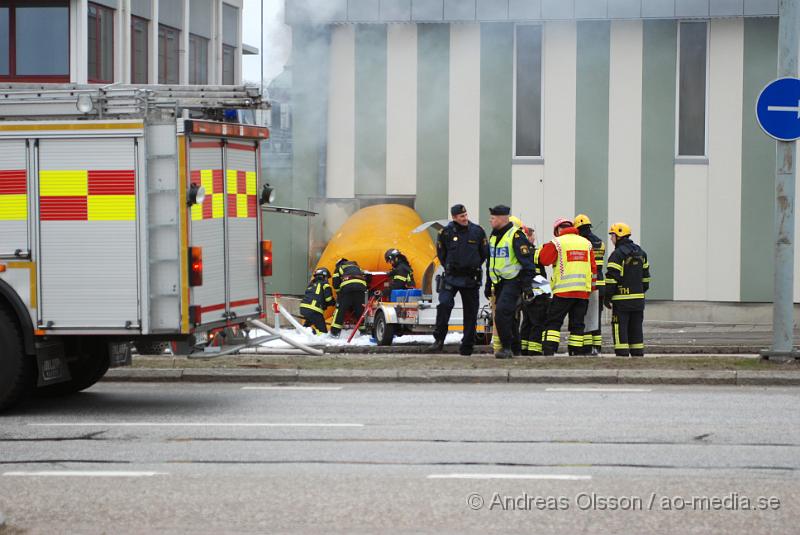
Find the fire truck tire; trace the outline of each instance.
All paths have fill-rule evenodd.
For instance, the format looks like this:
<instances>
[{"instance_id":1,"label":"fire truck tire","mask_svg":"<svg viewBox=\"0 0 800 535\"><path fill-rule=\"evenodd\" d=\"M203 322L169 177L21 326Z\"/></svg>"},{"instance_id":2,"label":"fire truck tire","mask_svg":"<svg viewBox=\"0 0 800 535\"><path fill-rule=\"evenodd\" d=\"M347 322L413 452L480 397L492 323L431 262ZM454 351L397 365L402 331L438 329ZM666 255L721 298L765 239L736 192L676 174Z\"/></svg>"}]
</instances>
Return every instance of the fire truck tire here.
<instances>
[{"instance_id":1,"label":"fire truck tire","mask_svg":"<svg viewBox=\"0 0 800 535\"><path fill-rule=\"evenodd\" d=\"M393 340L396 326L387 322L384 312L382 310L378 310L375 315L373 331L373 334L377 341L378 345L383 346L387 346L391 345Z\"/></svg>"},{"instance_id":2,"label":"fire truck tire","mask_svg":"<svg viewBox=\"0 0 800 535\"><path fill-rule=\"evenodd\" d=\"M14 318L4 309L0 307L0 365L0 411L9 408L23 400L30 393L35 380L35 364L33 358L24 353L21 333Z\"/></svg>"},{"instance_id":3,"label":"fire truck tire","mask_svg":"<svg viewBox=\"0 0 800 535\"><path fill-rule=\"evenodd\" d=\"M94 385L107 373L110 363L107 344L105 339L100 338L90 341L82 349L82 353L78 359L69 363L69 370L72 377L69 381L48 386L37 389L36 395L43 397L55 397L68 395L80 392Z\"/></svg>"},{"instance_id":4,"label":"fire truck tire","mask_svg":"<svg viewBox=\"0 0 800 535\"><path fill-rule=\"evenodd\" d=\"M134 346L136 350L139 355L160 355L164 353L166 349L170 348L170 343L165 341L160 342L134 342Z\"/></svg>"}]
</instances>

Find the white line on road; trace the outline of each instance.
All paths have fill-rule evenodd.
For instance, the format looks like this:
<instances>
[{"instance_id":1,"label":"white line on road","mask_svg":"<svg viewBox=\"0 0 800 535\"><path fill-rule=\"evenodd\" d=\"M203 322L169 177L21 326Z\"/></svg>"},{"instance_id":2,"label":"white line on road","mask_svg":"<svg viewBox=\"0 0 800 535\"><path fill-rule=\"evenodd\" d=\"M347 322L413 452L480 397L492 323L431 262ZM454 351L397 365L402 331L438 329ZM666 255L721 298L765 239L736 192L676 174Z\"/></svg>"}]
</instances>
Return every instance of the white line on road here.
<instances>
[{"instance_id":1,"label":"white line on road","mask_svg":"<svg viewBox=\"0 0 800 535\"><path fill-rule=\"evenodd\" d=\"M544 474L490 474L468 473L462 474L434 474L426 476L429 479L473 479L485 480L498 479L521 480L590 480L593 478L589 475Z\"/></svg>"},{"instance_id":2,"label":"white line on road","mask_svg":"<svg viewBox=\"0 0 800 535\"><path fill-rule=\"evenodd\" d=\"M164 472L134 471L17 471L15 472L6 472L2 474L5 477L151 477L165 475L169 475Z\"/></svg>"},{"instance_id":3,"label":"white line on road","mask_svg":"<svg viewBox=\"0 0 800 535\"><path fill-rule=\"evenodd\" d=\"M568 387L556 387L552 388L546 388L546 391L551 392L617 392L621 393L632 392L651 392L653 389L639 388L602 388Z\"/></svg>"},{"instance_id":4,"label":"white line on road","mask_svg":"<svg viewBox=\"0 0 800 535\"><path fill-rule=\"evenodd\" d=\"M244 390L271 390L294 391L337 391L342 390L343 387L292 387L288 386L284 387L280 386L246 386L241 388Z\"/></svg>"},{"instance_id":5,"label":"white line on road","mask_svg":"<svg viewBox=\"0 0 800 535\"><path fill-rule=\"evenodd\" d=\"M333 428L364 427L364 424L356 423L285 423L271 422L267 423L251 422L236 423L230 422L72 422L68 423L64 422L53 422L51 423L29 423L28 426L37 427L270 427L307 427L324 428L328 427Z\"/></svg>"}]
</instances>

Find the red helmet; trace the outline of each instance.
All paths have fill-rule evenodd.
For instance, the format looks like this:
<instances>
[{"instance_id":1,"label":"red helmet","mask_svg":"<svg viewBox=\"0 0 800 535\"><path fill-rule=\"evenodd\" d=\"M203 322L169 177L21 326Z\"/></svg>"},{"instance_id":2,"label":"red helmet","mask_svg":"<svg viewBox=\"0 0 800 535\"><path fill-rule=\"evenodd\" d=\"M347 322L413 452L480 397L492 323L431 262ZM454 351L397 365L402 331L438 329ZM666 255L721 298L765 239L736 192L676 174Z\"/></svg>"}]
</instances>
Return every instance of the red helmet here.
<instances>
[{"instance_id":1,"label":"red helmet","mask_svg":"<svg viewBox=\"0 0 800 535\"><path fill-rule=\"evenodd\" d=\"M569 219L563 218L559 218L554 221L553 226L553 230L554 236L560 236L558 231L561 226L565 225L569 226L573 226L573 222Z\"/></svg>"}]
</instances>

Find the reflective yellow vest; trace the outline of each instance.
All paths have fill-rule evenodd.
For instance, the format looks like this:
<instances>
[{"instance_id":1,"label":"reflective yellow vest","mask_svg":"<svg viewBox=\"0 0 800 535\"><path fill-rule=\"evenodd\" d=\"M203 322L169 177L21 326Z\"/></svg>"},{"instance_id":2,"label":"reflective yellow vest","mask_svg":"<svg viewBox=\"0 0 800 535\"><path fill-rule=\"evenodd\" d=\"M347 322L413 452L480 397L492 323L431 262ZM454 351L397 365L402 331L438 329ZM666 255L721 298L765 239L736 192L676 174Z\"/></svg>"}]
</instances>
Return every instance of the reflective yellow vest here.
<instances>
[{"instance_id":1,"label":"reflective yellow vest","mask_svg":"<svg viewBox=\"0 0 800 535\"><path fill-rule=\"evenodd\" d=\"M553 294L557 295L562 293L579 291L591 293L592 289L592 274L590 257L593 253L592 244L586 239L576 234L567 234L555 238L551 241L555 246L558 253L558 259L553 268L553 273L551 283Z\"/></svg>"},{"instance_id":2,"label":"reflective yellow vest","mask_svg":"<svg viewBox=\"0 0 800 535\"><path fill-rule=\"evenodd\" d=\"M493 283L497 283L502 279L514 279L520 273L522 266L518 261L513 246L513 238L520 227L512 226L502 237L497 244L497 236L491 235L489 242L489 275Z\"/></svg>"}]
</instances>

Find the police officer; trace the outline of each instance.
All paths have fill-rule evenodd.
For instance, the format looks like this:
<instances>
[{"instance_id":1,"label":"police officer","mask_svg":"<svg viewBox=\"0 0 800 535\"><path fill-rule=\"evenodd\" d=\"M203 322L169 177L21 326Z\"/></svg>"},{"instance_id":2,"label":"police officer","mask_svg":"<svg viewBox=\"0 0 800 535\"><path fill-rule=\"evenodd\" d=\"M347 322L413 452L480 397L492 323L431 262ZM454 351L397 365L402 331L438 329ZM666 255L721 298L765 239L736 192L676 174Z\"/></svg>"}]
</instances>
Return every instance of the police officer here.
<instances>
[{"instance_id":1,"label":"police officer","mask_svg":"<svg viewBox=\"0 0 800 535\"><path fill-rule=\"evenodd\" d=\"M523 294L521 311L523 316L520 328L521 355L542 355L542 336L548 308L550 301L550 289L545 268L540 264L534 264L534 278L531 285L531 292ZM535 232L524 224L518 217L510 216L510 221L521 228L531 244L534 253L536 249L536 241Z\"/></svg>"},{"instance_id":2,"label":"police officer","mask_svg":"<svg viewBox=\"0 0 800 535\"><path fill-rule=\"evenodd\" d=\"M408 260L398 249L393 248L386 251L384 257L386 262L389 263L392 267L388 274L389 284L389 290L399 290L413 288L415 287L415 283L412 269Z\"/></svg>"},{"instance_id":3,"label":"police officer","mask_svg":"<svg viewBox=\"0 0 800 535\"><path fill-rule=\"evenodd\" d=\"M615 248L609 258L606 275L606 290L604 300L606 307L612 308L612 331L616 356L644 356L643 327L643 314L645 306L645 293L649 290L650 276L648 257L644 250L631 240L631 228L625 223L619 222L611 225L609 233Z\"/></svg>"},{"instance_id":4,"label":"police officer","mask_svg":"<svg viewBox=\"0 0 800 535\"><path fill-rule=\"evenodd\" d=\"M356 262L342 258L337 262L332 279L334 288L337 292L337 304L331 325L330 335L334 338L338 338L344 322L345 313L352 311L356 319L360 318L363 313L366 298L367 288L366 276Z\"/></svg>"},{"instance_id":5,"label":"police officer","mask_svg":"<svg viewBox=\"0 0 800 535\"><path fill-rule=\"evenodd\" d=\"M570 355L579 355L583 353L584 318L588 307L588 302L592 289L593 278L596 274L596 266L591 243L580 235L569 219L558 219L553 224L555 238L536 251L534 260L538 263L553 266L551 285L553 296L548 311L543 338L543 355L552 355L557 351L560 340L560 329L565 317L569 316L569 332L568 351Z\"/></svg>"},{"instance_id":6,"label":"police officer","mask_svg":"<svg viewBox=\"0 0 800 535\"><path fill-rule=\"evenodd\" d=\"M336 304L329 281L331 274L327 268L321 267L314 271L311 281L310 281L300 305L300 312L305 320L304 326L308 327L311 326L317 333L327 333L327 328L324 317L324 313L326 309Z\"/></svg>"},{"instance_id":7,"label":"police officer","mask_svg":"<svg viewBox=\"0 0 800 535\"><path fill-rule=\"evenodd\" d=\"M430 352L441 352L447 334L450 316L455 303L456 292L460 294L463 307L463 336L459 351L461 355L471 355L474 347L479 301L479 291L482 280L482 266L488 256L488 244L484 230L479 226L469 221L467 210L463 204L456 204L450 208L452 220L439 234L437 241L437 256L445 271L439 288L436 324L434 335L435 342L426 349Z\"/></svg>"},{"instance_id":8,"label":"police officer","mask_svg":"<svg viewBox=\"0 0 800 535\"><path fill-rule=\"evenodd\" d=\"M605 242L592 232L592 224L590 218L584 214L579 214L575 217L574 224L578 231L579 235L589 240L593 248L597 271L596 286L601 295L603 295L604 285L604 279L603 272L605 264ZM598 355L602 353L602 343L601 326L603 306L603 302L601 298L598 302L598 324L597 329L589 333L584 333L584 354L587 355L593 354Z\"/></svg>"},{"instance_id":9,"label":"police officer","mask_svg":"<svg viewBox=\"0 0 800 535\"><path fill-rule=\"evenodd\" d=\"M520 298L523 293L528 297L532 293L531 286L535 270L532 246L521 229L509 220L510 208L504 205L498 205L490 209L490 224L493 230L489 238L489 257L487 261L488 276L485 291L486 298L495 297L495 324L502 348L494 354L496 358L511 358L515 350L515 339L518 335L518 324L515 326L515 315Z\"/></svg>"}]
</instances>

